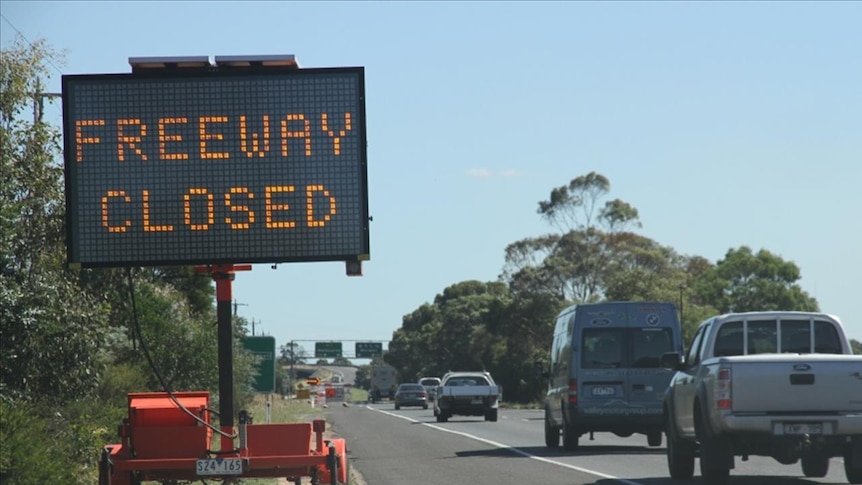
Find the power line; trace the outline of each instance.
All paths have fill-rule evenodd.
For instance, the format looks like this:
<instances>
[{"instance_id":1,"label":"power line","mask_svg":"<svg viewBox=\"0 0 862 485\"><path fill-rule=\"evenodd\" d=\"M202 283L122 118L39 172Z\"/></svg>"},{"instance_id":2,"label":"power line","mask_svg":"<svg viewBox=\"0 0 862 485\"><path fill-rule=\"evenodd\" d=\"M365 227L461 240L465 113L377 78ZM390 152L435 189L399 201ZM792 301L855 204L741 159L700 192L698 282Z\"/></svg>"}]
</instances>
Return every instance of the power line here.
<instances>
[{"instance_id":1,"label":"power line","mask_svg":"<svg viewBox=\"0 0 862 485\"><path fill-rule=\"evenodd\" d=\"M4 15L0 14L0 18L2 18L24 41L26 41L31 48L35 48L35 45L7 18ZM49 54L46 58L47 62L62 76L62 72L53 61Z\"/></svg>"}]
</instances>

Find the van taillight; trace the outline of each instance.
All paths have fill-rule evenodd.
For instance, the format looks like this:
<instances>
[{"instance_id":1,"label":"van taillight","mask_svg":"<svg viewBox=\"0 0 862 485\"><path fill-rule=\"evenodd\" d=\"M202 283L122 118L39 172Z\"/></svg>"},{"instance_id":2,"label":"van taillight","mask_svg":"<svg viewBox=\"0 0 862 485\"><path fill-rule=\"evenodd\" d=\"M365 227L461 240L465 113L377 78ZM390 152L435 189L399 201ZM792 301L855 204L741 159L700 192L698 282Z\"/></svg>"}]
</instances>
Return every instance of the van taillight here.
<instances>
[{"instance_id":1,"label":"van taillight","mask_svg":"<svg viewBox=\"0 0 862 485\"><path fill-rule=\"evenodd\" d=\"M732 404L731 383L732 377L731 368L719 368L716 377L714 385L715 407L718 409L732 409Z\"/></svg>"},{"instance_id":2,"label":"van taillight","mask_svg":"<svg viewBox=\"0 0 862 485\"><path fill-rule=\"evenodd\" d=\"M578 400L577 379L570 379L569 383L568 394L568 403L573 404L577 404Z\"/></svg>"}]
</instances>

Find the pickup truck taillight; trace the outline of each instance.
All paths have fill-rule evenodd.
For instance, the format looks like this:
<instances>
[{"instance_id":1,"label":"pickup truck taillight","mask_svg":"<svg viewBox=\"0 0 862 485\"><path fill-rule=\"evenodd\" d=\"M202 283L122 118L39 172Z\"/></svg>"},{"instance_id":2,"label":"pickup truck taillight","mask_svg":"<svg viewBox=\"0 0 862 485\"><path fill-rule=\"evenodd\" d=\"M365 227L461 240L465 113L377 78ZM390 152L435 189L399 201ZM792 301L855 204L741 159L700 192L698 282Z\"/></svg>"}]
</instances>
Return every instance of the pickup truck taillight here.
<instances>
[{"instance_id":1,"label":"pickup truck taillight","mask_svg":"<svg viewBox=\"0 0 862 485\"><path fill-rule=\"evenodd\" d=\"M577 404L578 400L577 379L569 379L568 396L568 403L573 404Z\"/></svg>"},{"instance_id":2,"label":"pickup truck taillight","mask_svg":"<svg viewBox=\"0 0 862 485\"><path fill-rule=\"evenodd\" d=\"M716 379L714 383L714 387L715 407L718 409L732 409L731 381L732 375L730 368L724 368L720 367L717 372Z\"/></svg>"}]
</instances>

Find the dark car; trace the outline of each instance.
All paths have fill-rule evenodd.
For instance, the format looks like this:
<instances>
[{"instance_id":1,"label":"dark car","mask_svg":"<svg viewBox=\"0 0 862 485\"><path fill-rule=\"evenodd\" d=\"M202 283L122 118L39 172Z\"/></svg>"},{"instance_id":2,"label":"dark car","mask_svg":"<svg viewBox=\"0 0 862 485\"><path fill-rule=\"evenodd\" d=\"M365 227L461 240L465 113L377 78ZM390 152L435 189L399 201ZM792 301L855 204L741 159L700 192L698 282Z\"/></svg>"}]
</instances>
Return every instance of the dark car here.
<instances>
[{"instance_id":1,"label":"dark car","mask_svg":"<svg viewBox=\"0 0 862 485\"><path fill-rule=\"evenodd\" d=\"M397 410L404 406L420 406L424 409L428 409L427 394L425 388L421 384L415 383L405 383L398 386L394 397L395 409Z\"/></svg>"}]
</instances>

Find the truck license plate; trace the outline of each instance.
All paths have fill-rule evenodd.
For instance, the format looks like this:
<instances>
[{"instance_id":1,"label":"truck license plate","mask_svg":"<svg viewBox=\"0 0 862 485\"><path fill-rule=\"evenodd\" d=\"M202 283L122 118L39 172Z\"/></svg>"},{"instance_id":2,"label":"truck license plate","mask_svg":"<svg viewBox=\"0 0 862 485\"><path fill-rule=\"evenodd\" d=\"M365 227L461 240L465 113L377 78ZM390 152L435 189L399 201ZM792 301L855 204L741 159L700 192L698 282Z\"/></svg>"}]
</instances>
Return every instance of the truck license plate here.
<instances>
[{"instance_id":1,"label":"truck license plate","mask_svg":"<svg viewBox=\"0 0 862 485\"><path fill-rule=\"evenodd\" d=\"M784 433L793 435L812 434L823 434L823 423L784 423Z\"/></svg>"},{"instance_id":2,"label":"truck license plate","mask_svg":"<svg viewBox=\"0 0 862 485\"><path fill-rule=\"evenodd\" d=\"M594 387L592 390L592 395L597 396L613 396L615 393L615 388L611 386L605 387Z\"/></svg>"},{"instance_id":3,"label":"truck license plate","mask_svg":"<svg viewBox=\"0 0 862 485\"><path fill-rule=\"evenodd\" d=\"M197 460L196 469L196 473L200 476L204 475L208 476L219 475L242 475L242 460L239 458L213 458L209 459L201 459Z\"/></svg>"},{"instance_id":4,"label":"truck license plate","mask_svg":"<svg viewBox=\"0 0 862 485\"><path fill-rule=\"evenodd\" d=\"M471 403L472 404L481 404L483 403L483 399L480 397L476 398L472 398Z\"/></svg>"}]
</instances>

